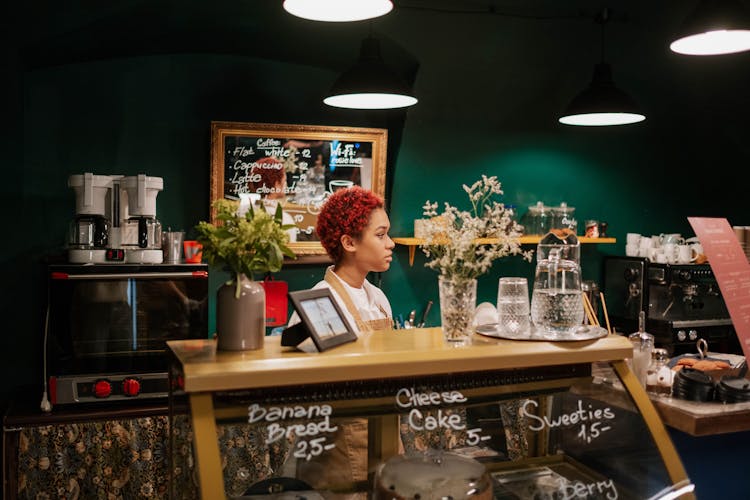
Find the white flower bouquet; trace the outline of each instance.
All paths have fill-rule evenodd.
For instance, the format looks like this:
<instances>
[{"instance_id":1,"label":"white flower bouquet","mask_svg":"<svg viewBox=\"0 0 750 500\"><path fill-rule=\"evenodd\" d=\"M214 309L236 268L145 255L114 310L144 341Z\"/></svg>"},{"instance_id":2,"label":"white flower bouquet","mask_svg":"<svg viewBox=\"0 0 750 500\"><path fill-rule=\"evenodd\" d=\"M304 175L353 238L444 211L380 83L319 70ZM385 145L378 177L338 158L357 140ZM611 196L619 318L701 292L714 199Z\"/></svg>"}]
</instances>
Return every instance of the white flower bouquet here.
<instances>
[{"instance_id":1,"label":"white flower bouquet","mask_svg":"<svg viewBox=\"0 0 750 500\"><path fill-rule=\"evenodd\" d=\"M437 214L438 203L427 201L423 207L424 214L427 219L424 224L424 242L419 245L428 260L425 265L438 271L441 278L456 281L462 281L475 279L489 270L495 260L506 256L521 254L525 260L531 261L533 251L522 251L520 240L523 228L512 219L512 211L497 199L503 195L501 184L495 176L482 175L482 179L469 186L462 185L471 203L471 211L462 211L446 202L442 214Z\"/></svg>"}]
</instances>

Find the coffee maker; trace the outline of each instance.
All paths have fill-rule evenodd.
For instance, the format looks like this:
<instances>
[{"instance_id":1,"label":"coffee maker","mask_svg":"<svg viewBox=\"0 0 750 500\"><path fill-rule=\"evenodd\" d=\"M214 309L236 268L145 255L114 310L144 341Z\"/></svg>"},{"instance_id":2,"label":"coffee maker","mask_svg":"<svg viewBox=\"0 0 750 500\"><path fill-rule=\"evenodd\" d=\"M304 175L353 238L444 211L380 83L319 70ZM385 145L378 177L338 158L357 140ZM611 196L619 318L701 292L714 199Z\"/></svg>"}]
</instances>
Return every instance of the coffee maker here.
<instances>
[{"instance_id":1,"label":"coffee maker","mask_svg":"<svg viewBox=\"0 0 750 500\"><path fill-rule=\"evenodd\" d=\"M156 197L163 188L163 179L142 174L133 176L113 175L95 175L90 173L69 176L68 186L74 189L76 196L76 215L70 225L68 255L69 261L73 263L162 263L163 257L161 246L161 225L156 216Z\"/></svg>"},{"instance_id":2,"label":"coffee maker","mask_svg":"<svg viewBox=\"0 0 750 500\"><path fill-rule=\"evenodd\" d=\"M709 264L674 264L652 263L648 258L607 256L604 261L604 286L610 322L619 332L625 334L637 331L638 316L642 310L646 315L646 330L655 336L656 347L666 348L671 354L696 353L696 342L701 339L707 341L710 351L741 354L742 352L732 321L713 272Z\"/></svg>"}]
</instances>

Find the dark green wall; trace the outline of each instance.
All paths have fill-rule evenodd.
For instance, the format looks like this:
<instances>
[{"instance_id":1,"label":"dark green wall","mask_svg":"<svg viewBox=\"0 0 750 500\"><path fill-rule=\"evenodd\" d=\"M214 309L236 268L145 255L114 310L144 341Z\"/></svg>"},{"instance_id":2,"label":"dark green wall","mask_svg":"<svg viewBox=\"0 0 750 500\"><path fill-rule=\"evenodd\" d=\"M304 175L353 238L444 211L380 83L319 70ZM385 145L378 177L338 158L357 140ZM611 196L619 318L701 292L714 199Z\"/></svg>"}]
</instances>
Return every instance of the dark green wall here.
<instances>
[{"instance_id":1,"label":"dark green wall","mask_svg":"<svg viewBox=\"0 0 750 500\"><path fill-rule=\"evenodd\" d=\"M738 178L750 163L747 116L750 111L750 54L690 60L667 52L666 38L684 12L656 11L651 2L613 2L631 11L608 28L607 51L618 85L633 95L648 115L645 123L619 128L569 128L556 123L557 112L587 84L598 55L598 29L587 19L529 20L486 15L462 16L399 9L371 26L384 41L384 57L412 81L420 103L402 111L358 111L329 109L320 99L337 75L351 63L370 26L364 22L342 27L289 19L275 2L133 2L93 10L56 7L34 12L11 12L5 55L7 66L2 172L6 236L1 257L6 274L3 307L6 340L2 366L4 397L23 387L40 390L44 286L41 259L62 252L75 198L65 184L69 175L84 172L163 176L165 188L156 201L163 226L188 229L208 215L209 125L212 120L381 127L389 131L388 172L390 213L394 236L409 235L426 199L464 203L463 183L471 183L482 174L497 175L505 187L505 201L524 207L538 201L575 205L577 218L606 220L618 243L584 248L583 278L599 280L603 254L624 254L624 233L690 232L686 216L727 217L732 224L750 224ZM418 252L412 268L405 247L398 247L391 270L378 277L397 314L422 309L427 300L437 301L437 277ZM494 302L499 275L532 275L534 266L515 257L502 260L480 282L480 300ZM322 277L323 266L289 267L278 275L294 289L309 288ZM428 319L433 326L440 320L437 306ZM538 2L541 13L556 3ZM215 273L211 284L216 287L223 277Z\"/></svg>"}]
</instances>

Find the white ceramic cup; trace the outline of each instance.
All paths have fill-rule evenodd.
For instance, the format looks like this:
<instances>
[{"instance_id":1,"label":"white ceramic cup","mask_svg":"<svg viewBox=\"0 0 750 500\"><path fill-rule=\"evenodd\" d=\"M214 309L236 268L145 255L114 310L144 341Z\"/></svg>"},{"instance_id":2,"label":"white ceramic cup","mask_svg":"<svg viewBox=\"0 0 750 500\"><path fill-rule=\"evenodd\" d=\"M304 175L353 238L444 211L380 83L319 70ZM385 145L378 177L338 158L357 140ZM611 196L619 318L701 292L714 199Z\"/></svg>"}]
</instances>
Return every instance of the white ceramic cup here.
<instances>
[{"instance_id":1,"label":"white ceramic cup","mask_svg":"<svg viewBox=\"0 0 750 500\"><path fill-rule=\"evenodd\" d=\"M640 234L636 233L627 233L626 238L626 244L629 245L633 245L637 246L640 245L640 240L642 236Z\"/></svg>"},{"instance_id":2,"label":"white ceramic cup","mask_svg":"<svg viewBox=\"0 0 750 500\"><path fill-rule=\"evenodd\" d=\"M660 247L662 244L662 239L660 235L652 235L651 238L652 243L652 247Z\"/></svg>"},{"instance_id":3,"label":"white ceramic cup","mask_svg":"<svg viewBox=\"0 0 750 500\"><path fill-rule=\"evenodd\" d=\"M668 256L663 252L661 252L657 254L655 259L657 263L663 263L661 264L669 263Z\"/></svg>"},{"instance_id":4,"label":"white ceramic cup","mask_svg":"<svg viewBox=\"0 0 750 500\"><path fill-rule=\"evenodd\" d=\"M695 260L692 249L690 245L678 245L677 256L677 262L681 264L687 264Z\"/></svg>"},{"instance_id":5,"label":"white ceramic cup","mask_svg":"<svg viewBox=\"0 0 750 500\"><path fill-rule=\"evenodd\" d=\"M666 257L666 262L671 263L676 263L678 255L677 250L677 245L674 243L665 243L662 247L664 253Z\"/></svg>"},{"instance_id":6,"label":"white ceramic cup","mask_svg":"<svg viewBox=\"0 0 750 500\"><path fill-rule=\"evenodd\" d=\"M694 243L689 247L692 249L693 255L693 259L697 258L700 255L704 253L703 246L699 243Z\"/></svg>"},{"instance_id":7,"label":"white ceramic cup","mask_svg":"<svg viewBox=\"0 0 750 500\"><path fill-rule=\"evenodd\" d=\"M627 244L625 250L627 256L635 257L639 255L639 246L636 244Z\"/></svg>"},{"instance_id":8,"label":"white ceramic cup","mask_svg":"<svg viewBox=\"0 0 750 500\"><path fill-rule=\"evenodd\" d=\"M476 306L474 317L474 325L476 326L489 324L497 322L497 312L494 305L488 302L483 302Z\"/></svg>"},{"instance_id":9,"label":"white ceramic cup","mask_svg":"<svg viewBox=\"0 0 750 500\"><path fill-rule=\"evenodd\" d=\"M677 233L671 233L669 234L662 234L661 236L662 240L662 244L667 244L671 243L676 244L684 244L684 238L682 238L681 234Z\"/></svg>"},{"instance_id":10,"label":"white ceramic cup","mask_svg":"<svg viewBox=\"0 0 750 500\"><path fill-rule=\"evenodd\" d=\"M653 242L651 238L646 237L640 239L640 243L639 245L641 249L649 249L653 247Z\"/></svg>"}]
</instances>

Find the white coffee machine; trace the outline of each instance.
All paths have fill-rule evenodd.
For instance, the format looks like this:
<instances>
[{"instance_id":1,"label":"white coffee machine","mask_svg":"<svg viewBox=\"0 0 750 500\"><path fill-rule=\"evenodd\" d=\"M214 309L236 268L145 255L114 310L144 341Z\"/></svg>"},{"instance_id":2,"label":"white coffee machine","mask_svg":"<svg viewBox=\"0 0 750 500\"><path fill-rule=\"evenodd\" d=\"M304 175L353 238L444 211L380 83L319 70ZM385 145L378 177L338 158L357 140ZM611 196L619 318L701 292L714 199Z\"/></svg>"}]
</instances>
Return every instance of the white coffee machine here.
<instances>
[{"instance_id":1,"label":"white coffee machine","mask_svg":"<svg viewBox=\"0 0 750 500\"><path fill-rule=\"evenodd\" d=\"M76 192L76 215L70 226L68 256L71 263L162 263L163 257L161 246L161 224L156 218L156 196L163 188L163 179L142 174L134 176L110 175L95 175L91 173L69 176L68 185Z\"/></svg>"}]
</instances>

